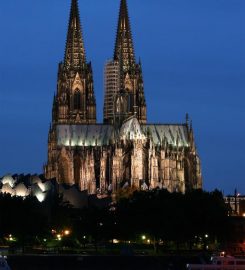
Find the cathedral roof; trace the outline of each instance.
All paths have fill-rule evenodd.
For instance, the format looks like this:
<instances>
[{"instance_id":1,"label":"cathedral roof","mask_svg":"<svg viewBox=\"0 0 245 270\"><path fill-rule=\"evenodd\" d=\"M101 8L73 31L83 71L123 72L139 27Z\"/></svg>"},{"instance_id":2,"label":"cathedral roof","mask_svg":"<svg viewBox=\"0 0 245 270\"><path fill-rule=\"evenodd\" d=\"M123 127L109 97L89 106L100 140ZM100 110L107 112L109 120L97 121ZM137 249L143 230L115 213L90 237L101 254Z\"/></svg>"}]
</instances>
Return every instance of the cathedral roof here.
<instances>
[{"instance_id":1,"label":"cathedral roof","mask_svg":"<svg viewBox=\"0 0 245 270\"><path fill-rule=\"evenodd\" d=\"M97 146L109 145L111 139L113 138L114 132L113 126L109 125L100 125L96 124L98 125L61 125L57 126L57 131L58 145L71 146L92 146L99 145Z\"/></svg>"},{"instance_id":2,"label":"cathedral roof","mask_svg":"<svg viewBox=\"0 0 245 270\"><path fill-rule=\"evenodd\" d=\"M145 134L143 133L139 122L137 118L133 116L126 121L125 121L120 130L120 134L121 138L132 138L130 139L138 138L142 139L145 138Z\"/></svg>"},{"instance_id":3,"label":"cathedral roof","mask_svg":"<svg viewBox=\"0 0 245 270\"><path fill-rule=\"evenodd\" d=\"M136 139L138 138L142 139L145 137L149 137L156 146L164 142L174 146L180 146L189 147L188 130L186 124L152 124L140 125L137 119L133 117L125 122L121 128L120 133L121 138ZM95 125L58 125L57 130L58 146L103 146L110 145L112 140L114 140L117 135L116 131L112 125L97 124Z\"/></svg>"},{"instance_id":4,"label":"cathedral roof","mask_svg":"<svg viewBox=\"0 0 245 270\"><path fill-rule=\"evenodd\" d=\"M185 146L185 147L189 146L188 131L187 126L183 124L147 124L145 125L141 125L142 130L147 134L148 132L149 136L153 139L154 144L158 145L159 144L165 140L169 145L177 146Z\"/></svg>"}]
</instances>

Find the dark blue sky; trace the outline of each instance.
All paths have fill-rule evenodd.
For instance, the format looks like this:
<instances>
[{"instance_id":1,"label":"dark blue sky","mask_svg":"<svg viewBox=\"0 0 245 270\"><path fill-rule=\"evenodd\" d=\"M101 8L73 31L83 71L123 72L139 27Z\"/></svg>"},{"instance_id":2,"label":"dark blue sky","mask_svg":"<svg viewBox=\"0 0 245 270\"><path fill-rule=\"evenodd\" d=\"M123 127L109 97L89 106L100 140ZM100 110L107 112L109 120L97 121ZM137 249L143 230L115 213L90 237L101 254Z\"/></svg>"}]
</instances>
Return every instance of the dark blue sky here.
<instances>
[{"instance_id":1,"label":"dark blue sky","mask_svg":"<svg viewBox=\"0 0 245 270\"><path fill-rule=\"evenodd\" d=\"M240 192L245 193L245 67L245 0L128 0L131 23L137 57L141 57L143 66L149 121L167 123L184 122L186 111L190 114L193 122L198 150L202 160L204 188L210 190L218 188L230 194L236 187ZM42 173L42 164L46 161L48 128L51 117L51 107L53 94L56 89L57 71L57 63L63 59L70 4L69 0L14 0L10 1L0 1L0 121L1 125L0 140L0 176L9 173ZM97 101L98 120L102 121L103 93L103 67L106 60L112 58L119 6L119 0L80 0L80 13L83 26L87 59L92 61Z\"/></svg>"}]
</instances>

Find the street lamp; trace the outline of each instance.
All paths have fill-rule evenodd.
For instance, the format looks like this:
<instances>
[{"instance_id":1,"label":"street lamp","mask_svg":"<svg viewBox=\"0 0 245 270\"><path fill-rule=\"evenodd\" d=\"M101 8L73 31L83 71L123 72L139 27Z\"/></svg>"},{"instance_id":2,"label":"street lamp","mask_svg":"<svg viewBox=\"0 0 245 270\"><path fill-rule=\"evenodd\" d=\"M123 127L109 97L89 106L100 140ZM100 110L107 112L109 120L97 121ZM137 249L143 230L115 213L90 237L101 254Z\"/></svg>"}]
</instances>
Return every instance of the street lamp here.
<instances>
[{"instance_id":1,"label":"street lamp","mask_svg":"<svg viewBox=\"0 0 245 270\"><path fill-rule=\"evenodd\" d=\"M66 236L70 235L71 231L70 233L70 230L65 230L64 233Z\"/></svg>"},{"instance_id":2,"label":"street lamp","mask_svg":"<svg viewBox=\"0 0 245 270\"><path fill-rule=\"evenodd\" d=\"M57 237L58 241L61 241L62 238L60 234L58 234Z\"/></svg>"}]
</instances>

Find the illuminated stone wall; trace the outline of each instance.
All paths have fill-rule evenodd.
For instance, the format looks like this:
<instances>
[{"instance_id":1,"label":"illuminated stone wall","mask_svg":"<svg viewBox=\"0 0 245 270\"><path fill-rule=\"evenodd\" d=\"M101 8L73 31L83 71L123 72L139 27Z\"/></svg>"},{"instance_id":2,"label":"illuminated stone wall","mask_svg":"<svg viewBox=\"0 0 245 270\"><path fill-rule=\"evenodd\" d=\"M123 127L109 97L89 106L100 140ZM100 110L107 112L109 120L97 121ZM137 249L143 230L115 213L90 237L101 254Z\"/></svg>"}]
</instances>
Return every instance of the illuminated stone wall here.
<instances>
[{"instance_id":1,"label":"illuminated stone wall","mask_svg":"<svg viewBox=\"0 0 245 270\"><path fill-rule=\"evenodd\" d=\"M120 130L116 132L111 126L110 130L106 125L106 130L112 132L105 135L103 129L103 125L100 127L101 133L89 134L93 140L86 139L86 144L80 145L79 140L74 140L78 137L73 132L73 139L67 137L58 139L58 142L49 142L56 147L50 147L49 161L45 169L46 177L51 178L55 177L60 184L77 185L83 190L88 190L89 194L116 192L126 184L135 188L140 189L146 186L150 189L157 188L167 188L170 192L179 191L184 192L189 189L198 188L202 188L202 182L200 160L197 154L193 136L193 131L187 124L177 127L175 126L161 138L160 132L154 135L150 132L146 133L146 129L140 125L136 117L133 117L124 123ZM183 134L176 133L172 130L180 130L181 127ZM154 136L159 138L158 142L154 141ZM182 136L186 136L183 140L177 139ZM66 145L67 139L70 144ZM68 132L62 135L67 136ZM58 136L53 136L54 140ZM58 128L55 132L59 132ZM169 135L170 133L174 138Z\"/></svg>"}]
</instances>

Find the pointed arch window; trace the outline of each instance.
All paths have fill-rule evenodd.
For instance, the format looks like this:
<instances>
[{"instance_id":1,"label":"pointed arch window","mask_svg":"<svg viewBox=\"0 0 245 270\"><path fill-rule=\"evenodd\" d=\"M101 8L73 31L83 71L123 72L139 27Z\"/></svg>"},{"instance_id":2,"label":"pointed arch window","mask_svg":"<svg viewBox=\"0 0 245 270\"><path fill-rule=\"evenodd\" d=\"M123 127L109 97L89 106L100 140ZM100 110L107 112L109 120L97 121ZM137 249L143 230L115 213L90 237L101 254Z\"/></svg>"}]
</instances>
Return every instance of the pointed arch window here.
<instances>
[{"instance_id":1,"label":"pointed arch window","mask_svg":"<svg viewBox=\"0 0 245 270\"><path fill-rule=\"evenodd\" d=\"M79 89L76 89L74 95L74 109L76 110L80 110L81 108L81 93Z\"/></svg>"},{"instance_id":2,"label":"pointed arch window","mask_svg":"<svg viewBox=\"0 0 245 270\"><path fill-rule=\"evenodd\" d=\"M62 158L59 163L59 182L61 183L65 183L69 182L69 169L68 160L66 158Z\"/></svg>"},{"instance_id":3,"label":"pointed arch window","mask_svg":"<svg viewBox=\"0 0 245 270\"><path fill-rule=\"evenodd\" d=\"M134 110L134 96L132 92L131 92L128 97L128 105L129 103L130 112L133 112Z\"/></svg>"},{"instance_id":4,"label":"pointed arch window","mask_svg":"<svg viewBox=\"0 0 245 270\"><path fill-rule=\"evenodd\" d=\"M81 160L79 156L76 156L74 159L74 177L75 183L79 185L80 183L80 176L81 164Z\"/></svg>"}]
</instances>

